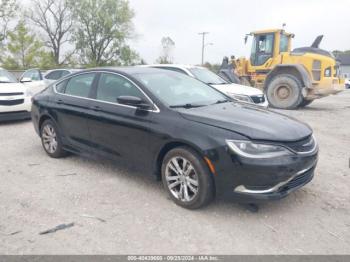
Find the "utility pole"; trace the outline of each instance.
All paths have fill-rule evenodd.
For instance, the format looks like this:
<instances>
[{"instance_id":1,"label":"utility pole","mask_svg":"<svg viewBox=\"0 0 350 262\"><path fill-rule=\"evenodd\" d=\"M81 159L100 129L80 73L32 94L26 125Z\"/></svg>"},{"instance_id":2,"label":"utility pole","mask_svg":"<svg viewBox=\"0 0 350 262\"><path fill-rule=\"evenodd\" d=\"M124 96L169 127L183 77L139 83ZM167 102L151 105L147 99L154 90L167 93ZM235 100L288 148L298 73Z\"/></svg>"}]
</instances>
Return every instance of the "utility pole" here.
<instances>
[{"instance_id":1,"label":"utility pole","mask_svg":"<svg viewBox=\"0 0 350 262\"><path fill-rule=\"evenodd\" d=\"M204 57L205 45L206 47L205 42L205 37L208 33L209 35L209 32L202 32L198 34L201 35L202 35L202 60L201 64L204 65Z\"/></svg>"}]
</instances>

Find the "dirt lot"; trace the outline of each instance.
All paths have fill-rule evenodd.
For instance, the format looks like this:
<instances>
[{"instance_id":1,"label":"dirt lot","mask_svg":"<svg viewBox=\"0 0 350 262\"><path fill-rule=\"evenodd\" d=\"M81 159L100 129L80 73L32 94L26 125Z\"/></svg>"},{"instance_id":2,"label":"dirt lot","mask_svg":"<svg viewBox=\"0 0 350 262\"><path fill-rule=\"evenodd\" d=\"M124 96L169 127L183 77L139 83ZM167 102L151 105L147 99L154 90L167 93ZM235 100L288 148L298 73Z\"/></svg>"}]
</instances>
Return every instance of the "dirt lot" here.
<instances>
[{"instance_id":1,"label":"dirt lot","mask_svg":"<svg viewBox=\"0 0 350 262\"><path fill-rule=\"evenodd\" d=\"M320 159L315 178L309 185L281 201L262 204L258 213L251 213L243 206L221 200L216 201L206 209L195 211L188 211L173 204L166 196L161 184L145 174L121 166L121 164L89 160L75 155L62 160L53 160L46 156L30 122L0 124L0 254L170 254L334 254L350 254L350 171L349 167L350 149L350 92L345 92L340 95L326 98L315 102L306 109L286 113L310 124L313 128L320 145ZM76 223L74 227L46 235L39 235L40 232L58 225L72 222Z\"/></svg>"}]
</instances>

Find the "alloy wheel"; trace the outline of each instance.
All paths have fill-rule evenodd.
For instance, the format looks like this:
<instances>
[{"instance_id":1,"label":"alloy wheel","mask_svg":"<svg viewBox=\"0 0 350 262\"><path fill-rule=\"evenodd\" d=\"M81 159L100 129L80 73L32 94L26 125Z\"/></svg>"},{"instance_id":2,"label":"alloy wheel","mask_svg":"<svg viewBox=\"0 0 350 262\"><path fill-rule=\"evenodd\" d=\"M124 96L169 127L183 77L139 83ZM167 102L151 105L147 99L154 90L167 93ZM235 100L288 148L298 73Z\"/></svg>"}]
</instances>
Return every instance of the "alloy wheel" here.
<instances>
[{"instance_id":1,"label":"alloy wheel","mask_svg":"<svg viewBox=\"0 0 350 262\"><path fill-rule=\"evenodd\" d=\"M197 173L190 161L182 157L174 157L168 162L166 166L165 175L166 181L168 188L173 196L177 199L183 202L190 202L195 199L199 191L199 181Z\"/></svg>"},{"instance_id":2,"label":"alloy wheel","mask_svg":"<svg viewBox=\"0 0 350 262\"><path fill-rule=\"evenodd\" d=\"M44 126L42 130L42 138L45 149L48 153L53 154L56 152L58 145L57 139L57 135L55 131L54 127L49 124L48 124Z\"/></svg>"}]
</instances>

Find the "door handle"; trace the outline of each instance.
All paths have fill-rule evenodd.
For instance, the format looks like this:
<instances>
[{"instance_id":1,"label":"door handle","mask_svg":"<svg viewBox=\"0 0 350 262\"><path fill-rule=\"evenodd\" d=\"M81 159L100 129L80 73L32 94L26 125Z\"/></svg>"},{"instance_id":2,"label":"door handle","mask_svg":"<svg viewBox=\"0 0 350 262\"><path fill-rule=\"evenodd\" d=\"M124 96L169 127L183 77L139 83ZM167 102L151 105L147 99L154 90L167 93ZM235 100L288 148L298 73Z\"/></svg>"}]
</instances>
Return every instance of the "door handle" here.
<instances>
[{"instance_id":1,"label":"door handle","mask_svg":"<svg viewBox=\"0 0 350 262\"><path fill-rule=\"evenodd\" d=\"M64 103L63 100L59 99L55 102L58 102L56 103L60 105Z\"/></svg>"}]
</instances>

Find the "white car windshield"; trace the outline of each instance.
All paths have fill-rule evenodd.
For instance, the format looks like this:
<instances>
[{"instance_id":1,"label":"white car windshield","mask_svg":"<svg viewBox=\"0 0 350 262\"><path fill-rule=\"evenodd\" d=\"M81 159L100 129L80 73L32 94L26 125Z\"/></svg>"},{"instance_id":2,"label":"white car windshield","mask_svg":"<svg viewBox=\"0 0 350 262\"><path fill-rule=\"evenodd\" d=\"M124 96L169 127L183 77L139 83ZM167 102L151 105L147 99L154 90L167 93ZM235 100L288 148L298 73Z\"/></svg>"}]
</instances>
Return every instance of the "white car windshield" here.
<instances>
[{"instance_id":1,"label":"white car windshield","mask_svg":"<svg viewBox=\"0 0 350 262\"><path fill-rule=\"evenodd\" d=\"M207 84L214 85L218 85L227 84L227 82L219 76L216 74L205 68L191 68L190 71L197 79Z\"/></svg>"},{"instance_id":2,"label":"white car windshield","mask_svg":"<svg viewBox=\"0 0 350 262\"><path fill-rule=\"evenodd\" d=\"M13 75L9 72L3 69L0 69L0 83L16 83L18 82L15 76Z\"/></svg>"},{"instance_id":3,"label":"white car windshield","mask_svg":"<svg viewBox=\"0 0 350 262\"><path fill-rule=\"evenodd\" d=\"M140 73L133 75L142 83L157 97L163 102L170 107L176 108L177 107L196 107L205 106L216 103L227 101L227 97L213 88L193 78L180 73L168 71L163 72L149 73Z\"/></svg>"}]
</instances>

